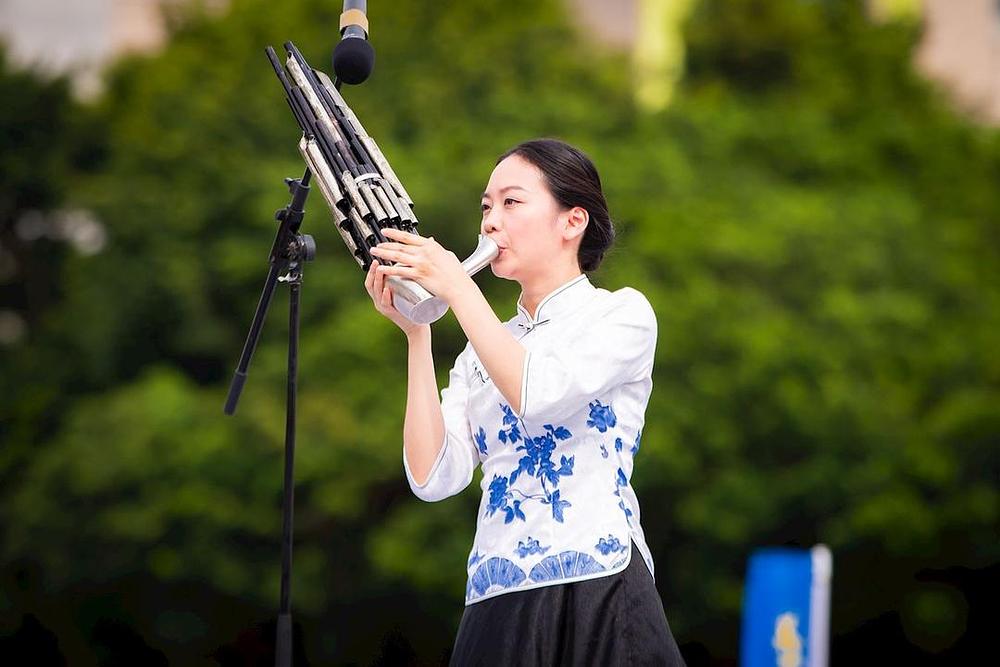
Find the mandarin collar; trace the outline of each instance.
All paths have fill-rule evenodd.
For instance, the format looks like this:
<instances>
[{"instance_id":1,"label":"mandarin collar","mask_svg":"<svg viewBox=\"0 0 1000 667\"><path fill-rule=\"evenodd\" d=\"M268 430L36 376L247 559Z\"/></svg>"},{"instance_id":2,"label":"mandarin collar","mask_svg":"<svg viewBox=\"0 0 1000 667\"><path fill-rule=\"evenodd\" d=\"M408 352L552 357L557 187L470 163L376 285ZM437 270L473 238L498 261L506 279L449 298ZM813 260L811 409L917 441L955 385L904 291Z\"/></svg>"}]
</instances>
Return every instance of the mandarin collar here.
<instances>
[{"instance_id":1,"label":"mandarin collar","mask_svg":"<svg viewBox=\"0 0 1000 667\"><path fill-rule=\"evenodd\" d=\"M522 293L517 302L517 310L521 319L518 323L526 328L532 328L537 325L548 321L553 317L575 310L576 307L590 298L592 292L596 289L590 282L585 272L573 278L556 288L543 298L536 309L536 316L534 320L521 302Z\"/></svg>"}]
</instances>

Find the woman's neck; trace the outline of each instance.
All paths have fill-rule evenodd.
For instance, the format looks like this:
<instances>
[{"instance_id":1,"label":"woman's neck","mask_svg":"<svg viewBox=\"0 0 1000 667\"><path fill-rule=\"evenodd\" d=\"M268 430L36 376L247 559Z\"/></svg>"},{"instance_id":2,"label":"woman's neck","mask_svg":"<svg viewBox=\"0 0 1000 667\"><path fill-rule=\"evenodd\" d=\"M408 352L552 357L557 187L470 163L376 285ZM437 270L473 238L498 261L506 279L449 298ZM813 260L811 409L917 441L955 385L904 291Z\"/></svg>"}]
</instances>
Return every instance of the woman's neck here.
<instances>
[{"instance_id":1,"label":"woman's neck","mask_svg":"<svg viewBox=\"0 0 1000 667\"><path fill-rule=\"evenodd\" d=\"M562 270L547 273L529 281L525 281L521 283L522 292L520 302L534 320L539 305L544 298L557 288L583 273L575 263L572 267L566 267Z\"/></svg>"}]
</instances>

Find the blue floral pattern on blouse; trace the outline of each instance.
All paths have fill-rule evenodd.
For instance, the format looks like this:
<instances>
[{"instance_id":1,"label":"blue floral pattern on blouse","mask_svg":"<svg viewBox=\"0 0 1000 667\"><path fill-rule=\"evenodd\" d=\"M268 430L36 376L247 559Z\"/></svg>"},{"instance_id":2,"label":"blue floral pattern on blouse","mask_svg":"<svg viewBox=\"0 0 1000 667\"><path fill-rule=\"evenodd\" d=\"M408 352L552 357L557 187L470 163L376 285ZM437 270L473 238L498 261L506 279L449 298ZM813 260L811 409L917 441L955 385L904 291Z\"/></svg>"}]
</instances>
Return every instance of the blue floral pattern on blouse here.
<instances>
[{"instance_id":1,"label":"blue floral pattern on blouse","mask_svg":"<svg viewBox=\"0 0 1000 667\"><path fill-rule=\"evenodd\" d=\"M467 595L471 596L473 590L480 596L492 592L517 586L526 579L524 571L508 559L499 557L491 557L481 564L470 578L467 587Z\"/></svg>"},{"instance_id":2,"label":"blue floral pattern on blouse","mask_svg":"<svg viewBox=\"0 0 1000 667\"><path fill-rule=\"evenodd\" d=\"M611 405L604 406L599 399L589 403L590 411L590 415L586 425L591 428L595 428L602 433L615 426L617 422L615 414Z\"/></svg>"},{"instance_id":3,"label":"blue floral pattern on blouse","mask_svg":"<svg viewBox=\"0 0 1000 667\"><path fill-rule=\"evenodd\" d=\"M618 505L619 507L624 513L630 526L631 524L631 518L633 515L632 511L625 505L620 493L619 488L628 486L628 481L624 473L623 469L619 467L616 474L614 495L620 498Z\"/></svg>"},{"instance_id":4,"label":"blue floral pattern on blouse","mask_svg":"<svg viewBox=\"0 0 1000 667\"><path fill-rule=\"evenodd\" d=\"M499 430L498 435L498 439L503 443L515 443L521 439L521 435L518 425L518 419L513 413L511 408L507 405L501 404L501 408L504 413L503 420L503 424L505 428Z\"/></svg>"},{"instance_id":5,"label":"blue floral pattern on blouse","mask_svg":"<svg viewBox=\"0 0 1000 667\"><path fill-rule=\"evenodd\" d=\"M570 501L562 498L557 486L561 477L573 474L575 456L561 456L558 467L552 460L557 440L566 440L572 437L571 432L563 426L543 425L546 434L534 438L523 428L523 424L507 405L501 404L504 428L499 431L498 438L503 443L522 443L514 450L525 452L518 462L518 467L507 476L495 474L489 485L489 499L487 503L486 516L491 517L499 510L504 510L506 524L518 519L526 520L522 505L534 500L551 507L552 517L559 522L564 522L564 510L573 505ZM522 474L537 479L542 493L527 493L514 485ZM520 499L513 498L515 493L521 495Z\"/></svg>"},{"instance_id":6,"label":"blue floral pattern on blouse","mask_svg":"<svg viewBox=\"0 0 1000 667\"><path fill-rule=\"evenodd\" d=\"M502 511L505 525L517 520L526 521L525 509L534 503L549 505L554 521L563 522L565 509L572 507L572 502L561 497L560 478L573 474L575 456L560 456L558 465L553 459L558 443L570 439L573 435L565 426L543 424L544 434L533 437L508 405L501 403L502 425L496 436L501 445L516 445L514 451L522 453L515 468L508 475L494 474L489 484L485 516L491 517ZM564 551L556 555L545 557L526 574L510 559L497 556L483 561L468 580L467 593L469 599L520 585L526 581L537 583L553 581L606 571L606 567L589 554L577 551ZM617 425L617 418L612 405L596 400L588 404L591 413L586 425L603 434ZM552 546L542 546L538 540L529 536L519 541L512 554L521 559L546 553ZM628 551L619 538L609 534L594 545L594 553L606 556ZM629 485L624 471L620 466L616 471L614 495L619 497L618 505L631 526L632 512L625 504L619 490ZM485 454L489 451L485 429L480 427L473 437L480 452ZM620 453L627 447L621 437L615 437L614 450ZM469 562L470 569L484 557L477 552ZM608 446L600 442L601 457L609 458ZM638 450L641 432L629 450L634 455Z\"/></svg>"},{"instance_id":7,"label":"blue floral pattern on blouse","mask_svg":"<svg viewBox=\"0 0 1000 667\"><path fill-rule=\"evenodd\" d=\"M519 545L515 552L521 559L533 554L543 554L549 550L552 546L541 547L539 541L528 536L526 541L519 541Z\"/></svg>"},{"instance_id":8,"label":"blue floral pattern on blouse","mask_svg":"<svg viewBox=\"0 0 1000 667\"><path fill-rule=\"evenodd\" d=\"M520 508L522 501L513 499L512 493L507 489L508 481L507 477L495 474L489 486L490 497L487 506L487 516L492 516L498 510L503 510L505 514L505 523L511 523L516 518L526 520L524 513Z\"/></svg>"},{"instance_id":9,"label":"blue floral pattern on blouse","mask_svg":"<svg viewBox=\"0 0 1000 667\"><path fill-rule=\"evenodd\" d=\"M598 400L589 403L590 411L590 417L587 422L587 426L595 429L602 433L618 424L612 404L604 405ZM620 466L616 471L614 495L619 497L618 505L625 515L630 526L633 513L625 504L619 489L628 486L628 479ZM633 456L637 453L642 431L638 431L634 445L630 450ZM615 444L615 452L621 452L624 447L624 443L620 437L616 437ZM602 456L607 457L607 448L601 443ZM603 543L604 538L600 538ZM600 546L596 547L600 550Z\"/></svg>"},{"instance_id":10,"label":"blue floral pattern on blouse","mask_svg":"<svg viewBox=\"0 0 1000 667\"><path fill-rule=\"evenodd\" d=\"M564 551L557 555L547 557L532 568L528 577L534 582L539 582L557 580L605 571L606 568L589 555L578 551Z\"/></svg>"},{"instance_id":11,"label":"blue floral pattern on blouse","mask_svg":"<svg viewBox=\"0 0 1000 667\"><path fill-rule=\"evenodd\" d=\"M607 555L610 553L615 553L621 551L625 551L626 547L621 544L619 539L609 534L607 538L600 538L595 547L602 555Z\"/></svg>"}]
</instances>

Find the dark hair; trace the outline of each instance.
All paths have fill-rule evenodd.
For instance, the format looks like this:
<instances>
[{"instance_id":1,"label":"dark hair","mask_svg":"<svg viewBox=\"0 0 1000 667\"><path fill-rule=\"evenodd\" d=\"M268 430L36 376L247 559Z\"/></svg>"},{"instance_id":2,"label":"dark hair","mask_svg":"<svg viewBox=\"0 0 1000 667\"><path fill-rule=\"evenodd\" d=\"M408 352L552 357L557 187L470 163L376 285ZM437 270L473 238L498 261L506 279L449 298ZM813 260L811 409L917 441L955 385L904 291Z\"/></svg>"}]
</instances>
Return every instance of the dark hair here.
<instances>
[{"instance_id":1,"label":"dark hair","mask_svg":"<svg viewBox=\"0 0 1000 667\"><path fill-rule=\"evenodd\" d=\"M507 151L497 159L496 164L513 155L523 158L540 170L550 191L558 203L567 209L578 206L588 210L589 220L578 250L578 262L582 271L593 271L597 269L607 251L614 243L615 231L608 210L599 175L592 161L580 150L562 141L549 138L541 138L524 142Z\"/></svg>"}]
</instances>

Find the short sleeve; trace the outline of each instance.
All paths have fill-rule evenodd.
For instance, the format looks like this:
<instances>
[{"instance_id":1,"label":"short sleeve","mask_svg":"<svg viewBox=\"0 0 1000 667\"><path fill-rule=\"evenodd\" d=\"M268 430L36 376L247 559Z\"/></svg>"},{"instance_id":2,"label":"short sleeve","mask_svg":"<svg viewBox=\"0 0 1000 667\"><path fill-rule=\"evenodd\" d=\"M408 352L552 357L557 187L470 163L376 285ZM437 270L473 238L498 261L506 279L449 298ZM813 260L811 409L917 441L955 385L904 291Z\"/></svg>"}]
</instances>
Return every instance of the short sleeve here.
<instances>
[{"instance_id":1,"label":"short sleeve","mask_svg":"<svg viewBox=\"0 0 1000 667\"><path fill-rule=\"evenodd\" d=\"M470 343L459 355L449 374L449 385L441 391L441 405L445 434L442 446L426 480L422 485L416 483L403 451L404 470L411 489L418 498L430 502L438 501L457 494L466 488L472 480L474 470L479 461L468 420L467 405L469 389L467 382L469 358L473 351Z\"/></svg>"},{"instance_id":2,"label":"short sleeve","mask_svg":"<svg viewBox=\"0 0 1000 667\"><path fill-rule=\"evenodd\" d=\"M655 313L645 296L635 289L625 287L611 294L608 307L594 309L583 333L562 345L551 345L544 348L531 350L525 355L522 378L520 417L529 423L541 419L554 423L579 411L581 404L603 395L615 386L651 377L657 334Z\"/></svg>"}]
</instances>

